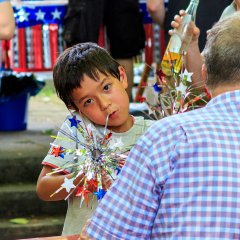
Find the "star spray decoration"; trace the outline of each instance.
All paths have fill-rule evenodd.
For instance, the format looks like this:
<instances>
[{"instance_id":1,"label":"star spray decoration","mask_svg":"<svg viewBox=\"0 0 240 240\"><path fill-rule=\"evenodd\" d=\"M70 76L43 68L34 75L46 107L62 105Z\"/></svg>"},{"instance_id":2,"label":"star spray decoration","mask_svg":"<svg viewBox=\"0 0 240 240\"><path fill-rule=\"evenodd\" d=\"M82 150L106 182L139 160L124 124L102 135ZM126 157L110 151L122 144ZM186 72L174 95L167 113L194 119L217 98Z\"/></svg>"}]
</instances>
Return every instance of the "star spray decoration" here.
<instances>
[{"instance_id":1,"label":"star spray decoration","mask_svg":"<svg viewBox=\"0 0 240 240\"><path fill-rule=\"evenodd\" d=\"M184 68L182 59L177 62L174 60L169 60L170 68L170 74L164 74L161 68L157 69L155 75L155 83L153 84L146 83L139 87L145 88L145 97L138 97L137 99L142 102L146 102L148 109L148 116L153 119L157 120L171 115L181 113L202 107L207 103L210 97L205 89L203 92L204 87L193 83L191 78L193 74L189 72ZM181 64L179 73L175 71L174 65L175 64ZM184 54L180 57L183 58Z\"/></svg>"},{"instance_id":2,"label":"star spray decoration","mask_svg":"<svg viewBox=\"0 0 240 240\"><path fill-rule=\"evenodd\" d=\"M60 188L55 191L51 196L52 196L64 189L69 193L65 199L68 199L70 195L74 194L78 197L82 197L80 207L85 199L87 207L89 203L89 193L93 193L99 201L103 198L108 188L115 179L120 171L127 155L123 152L121 152L122 143L120 138L116 141L111 141L112 133L107 129L108 119L108 115L106 118L106 123L104 129L103 136L100 136L97 132L95 126L91 124L86 125L83 119L78 121L76 115L72 115L72 117L68 119L71 122L67 126L69 131L59 130L65 137L53 136L52 137L65 141L74 142L75 148L73 149L67 149L61 146L52 144L49 154L63 159L63 164L61 167L54 169L49 175L60 172L69 172L70 168L73 176L70 178L65 177L64 181ZM67 160L64 158L68 155L72 156ZM75 183L77 178L81 179L77 184Z\"/></svg>"}]
</instances>

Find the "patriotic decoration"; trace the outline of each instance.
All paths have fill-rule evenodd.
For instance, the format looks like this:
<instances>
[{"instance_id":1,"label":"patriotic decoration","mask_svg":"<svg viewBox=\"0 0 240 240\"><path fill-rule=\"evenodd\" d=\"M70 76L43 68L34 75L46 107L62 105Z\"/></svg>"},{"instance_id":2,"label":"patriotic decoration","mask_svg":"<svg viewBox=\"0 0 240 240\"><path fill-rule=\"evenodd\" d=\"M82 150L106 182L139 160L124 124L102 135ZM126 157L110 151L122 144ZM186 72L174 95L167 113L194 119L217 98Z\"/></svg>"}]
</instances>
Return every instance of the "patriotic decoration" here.
<instances>
[{"instance_id":1,"label":"patriotic decoration","mask_svg":"<svg viewBox=\"0 0 240 240\"><path fill-rule=\"evenodd\" d=\"M189 72L182 66L182 71L178 74L173 72L171 77L167 76L163 73L161 69L157 69L155 75L155 82L147 82L143 83L138 87L145 91L144 96L140 95L136 96L137 101L145 103L147 105L148 113L148 117L156 120L175 114L181 113L202 107L209 101L210 97L206 89L202 86L193 83L191 78L193 74ZM148 72L152 71L152 69L148 64Z\"/></svg>"},{"instance_id":2,"label":"patriotic decoration","mask_svg":"<svg viewBox=\"0 0 240 240\"><path fill-rule=\"evenodd\" d=\"M18 28L24 28L33 26L41 24L62 24L63 16L64 18L67 9L65 5L49 5L35 6L37 5L30 6L20 5L18 6L14 6L14 14L16 22Z\"/></svg>"},{"instance_id":3,"label":"patriotic decoration","mask_svg":"<svg viewBox=\"0 0 240 240\"><path fill-rule=\"evenodd\" d=\"M112 133L107 129L108 117L107 115L103 136L99 136L98 132L93 124L86 124L83 120L79 120L74 114L71 118L68 119L70 125L68 133L60 129L60 131L65 137L52 136L58 138L64 141L69 141L74 142L76 147L73 149L67 149L62 146L52 144L49 154L63 159L63 164L61 167L54 169L49 175L59 172L69 172L70 168L73 176L70 178L65 177L64 181L60 188L51 195L52 196L64 189L69 193L65 200L71 195L73 194L78 197L81 197L81 205L84 200L88 207L89 200L88 196L90 192L96 196L98 200L102 199L108 188L117 176L121 169L127 156L125 153L121 153L121 148L123 144L119 138L117 142L111 139ZM72 156L69 161L64 159L68 155ZM80 180L76 183L73 182L79 177L80 175Z\"/></svg>"},{"instance_id":4,"label":"patriotic decoration","mask_svg":"<svg viewBox=\"0 0 240 240\"><path fill-rule=\"evenodd\" d=\"M39 1L43 3L36 6L38 1L30 4L23 1L14 6L14 11L16 26L14 38L11 41L11 68L16 71L20 72L37 71L42 71L51 70L58 55L64 50L64 42L62 36L63 27L62 24L63 18L66 12L66 4L52 5L54 4L43 5L50 1Z\"/></svg>"}]
</instances>

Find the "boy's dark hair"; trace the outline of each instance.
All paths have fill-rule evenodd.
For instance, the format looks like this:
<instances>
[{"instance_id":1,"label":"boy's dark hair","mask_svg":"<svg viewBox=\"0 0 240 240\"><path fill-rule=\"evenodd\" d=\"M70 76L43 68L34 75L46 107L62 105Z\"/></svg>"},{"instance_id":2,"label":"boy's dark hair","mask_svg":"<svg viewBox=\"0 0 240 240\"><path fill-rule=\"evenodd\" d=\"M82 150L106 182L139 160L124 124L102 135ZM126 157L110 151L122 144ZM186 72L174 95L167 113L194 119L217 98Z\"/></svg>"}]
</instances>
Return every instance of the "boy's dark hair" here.
<instances>
[{"instance_id":1,"label":"boy's dark hair","mask_svg":"<svg viewBox=\"0 0 240 240\"><path fill-rule=\"evenodd\" d=\"M77 110L75 105L72 100L72 91L76 88L81 87L81 83L84 74L93 79L98 80L98 73L100 72L106 76L110 74L120 80L119 69L118 70L119 65L110 55L106 50L100 47L94 43L87 42L78 44L66 49L58 58L54 66L53 71L53 79L56 92L59 97L65 104L68 108L73 107Z\"/></svg>"}]
</instances>

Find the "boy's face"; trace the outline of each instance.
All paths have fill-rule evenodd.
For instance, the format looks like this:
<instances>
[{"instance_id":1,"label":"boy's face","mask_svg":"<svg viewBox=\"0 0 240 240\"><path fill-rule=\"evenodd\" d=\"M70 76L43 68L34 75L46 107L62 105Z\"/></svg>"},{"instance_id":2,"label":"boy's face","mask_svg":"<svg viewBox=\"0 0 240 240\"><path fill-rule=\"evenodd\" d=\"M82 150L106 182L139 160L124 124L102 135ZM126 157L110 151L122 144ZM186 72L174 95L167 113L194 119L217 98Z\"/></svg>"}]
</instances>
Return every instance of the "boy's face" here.
<instances>
[{"instance_id":1,"label":"boy's face","mask_svg":"<svg viewBox=\"0 0 240 240\"><path fill-rule=\"evenodd\" d=\"M106 122L107 115L109 115L108 124L108 129L109 129L115 132L124 132L128 130L132 125L132 120L129 114L129 101L128 96L125 90L128 87L126 74L124 68L120 66L119 68L120 74L120 80L119 80L111 75L106 76L99 72L98 77L99 75L98 81L93 80L85 74L81 83L81 87L74 89L72 93L72 97L75 105L87 118L96 124L104 126Z\"/></svg>"}]
</instances>

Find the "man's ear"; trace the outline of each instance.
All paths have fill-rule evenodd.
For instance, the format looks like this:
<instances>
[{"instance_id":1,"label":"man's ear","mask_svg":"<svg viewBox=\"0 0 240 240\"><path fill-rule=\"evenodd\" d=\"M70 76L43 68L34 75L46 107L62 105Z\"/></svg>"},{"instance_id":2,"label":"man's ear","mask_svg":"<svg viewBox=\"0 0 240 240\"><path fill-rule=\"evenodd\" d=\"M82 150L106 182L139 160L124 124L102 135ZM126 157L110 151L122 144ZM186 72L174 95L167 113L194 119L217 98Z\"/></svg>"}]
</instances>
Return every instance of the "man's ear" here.
<instances>
[{"instance_id":1,"label":"man's ear","mask_svg":"<svg viewBox=\"0 0 240 240\"><path fill-rule=\"evenodd\" d=\"M205 90L211 97L212 95L212 94L207 84L208 78L208 76L206 66L204 63L202 66L202 75L203 81L205 85Z\"/></svg>"},{"instance_id":2,"label":"man's ear","mask_svg":"<svg viewBox=\"0 0 240 240\"><path fill-rule=\"evenodd\" d=\"M208 83L207 82L207 71L206 66L204 63L202 66L202 75L204 84Z\"/></svg>"},{"instance_id":3,"label":"man's ear","mask_svg":"<svg viewBox=\"0 0 240 240\"><path fill-rule=\"evenodd\" d=\"M125 69L123 66L120 66L118 67L119 71L120 81L122 84L125 90L128 86L128 81Z\"/></svg>"}]
</instances>

